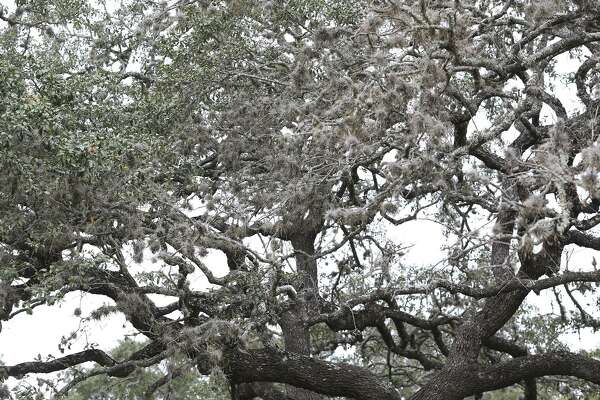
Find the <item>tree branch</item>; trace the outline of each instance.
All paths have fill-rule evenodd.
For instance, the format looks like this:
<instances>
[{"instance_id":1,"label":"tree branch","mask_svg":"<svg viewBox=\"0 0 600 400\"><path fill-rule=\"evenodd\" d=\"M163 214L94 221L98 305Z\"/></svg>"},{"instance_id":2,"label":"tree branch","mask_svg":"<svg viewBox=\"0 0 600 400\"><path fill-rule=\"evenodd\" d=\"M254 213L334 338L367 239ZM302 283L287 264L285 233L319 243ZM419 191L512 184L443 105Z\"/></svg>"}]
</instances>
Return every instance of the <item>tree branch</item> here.
<instances>
[{"instance_id":1,"label":"tree branch","mask_svg":"<svg viewBox=\"0 0 600 400\"><path fill-rule=\"evenodd\" d=\"M233 350L229 355L227 373L234 382L239 383L262 382L266 381L283 383L331 396L341 396L364 400L400 400L401 396L391 384L364 368L342 363L334 363L317 360L309 357L287 352L272 352L265 350Z\"/></svg>"}]
</instances>

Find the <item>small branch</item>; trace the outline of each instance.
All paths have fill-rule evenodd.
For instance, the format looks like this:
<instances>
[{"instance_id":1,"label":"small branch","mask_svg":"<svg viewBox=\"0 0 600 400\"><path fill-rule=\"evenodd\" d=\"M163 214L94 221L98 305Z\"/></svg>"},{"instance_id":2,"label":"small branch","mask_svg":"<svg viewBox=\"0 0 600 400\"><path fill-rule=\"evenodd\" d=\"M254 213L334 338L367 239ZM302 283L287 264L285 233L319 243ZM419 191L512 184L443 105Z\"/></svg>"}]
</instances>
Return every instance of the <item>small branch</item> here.
<instances>
[{"instance_id":1,"label":"small branch","mask_svg":"<svg viewBox=\"0 0 600 400\"><path fill-rule=\"evenodd\" d=\"M127 371L132 372L138 367L147 367L156 364L174 353L174 348L168 349L150 358L139 360L132 360L106 367L94 369L75 378L56 393L54 399L58 399L66 395L74 387L79 383L82 382L91 377L104 374L111 376L115 375L122 376L121 371Z\"/></svg>"}]
</instances>

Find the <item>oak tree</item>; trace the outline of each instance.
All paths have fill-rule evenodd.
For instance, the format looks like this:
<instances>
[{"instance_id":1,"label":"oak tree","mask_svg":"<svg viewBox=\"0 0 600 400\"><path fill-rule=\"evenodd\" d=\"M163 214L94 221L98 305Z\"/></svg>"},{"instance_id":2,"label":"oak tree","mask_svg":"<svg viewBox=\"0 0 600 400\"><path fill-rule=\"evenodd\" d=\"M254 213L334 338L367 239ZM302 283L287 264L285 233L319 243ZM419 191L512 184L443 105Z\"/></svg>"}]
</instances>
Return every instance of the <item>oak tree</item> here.
<instances>
[{"instance_id":1,"label":"oak tree","mask_svg":"<svg viewBox=\"0 0 600 400\"><path fill-rule=\"evenodd\" d=\"M71 292L106 299L106 304L88 314L74 313L86 325L120 313L145 342L131 354L112 355L94 345L73 352L69 337L59 347L64 354L1 367L4 378L64 371L50 385L53 396L62 397L89 378L103 376L128 381L145 369L160 371L158 365L222 376L233 399L319 399L328 396L362 399L460 399L508 389L529 399L593 392L600 381L600 362L593 352L571 349L560 333L599 328L597 292L600 274L591 255L584 266L568 262L573 249L599 250L600 160L598 129L600 106L600 5L594 0L391 0L155 1L17 0L0 6L0 318L5 325L42 305L56 305ZM416 230L423 221L432 221L445 233L443 242L429 241L429 250L445 254L439 263L421 263L409 244L431 240ZM174 379L170 371L149 384L148 398L160 395L158 388ZM535 309L529 299L540 295L552 309Z\"/></svg>"}]
</instances>

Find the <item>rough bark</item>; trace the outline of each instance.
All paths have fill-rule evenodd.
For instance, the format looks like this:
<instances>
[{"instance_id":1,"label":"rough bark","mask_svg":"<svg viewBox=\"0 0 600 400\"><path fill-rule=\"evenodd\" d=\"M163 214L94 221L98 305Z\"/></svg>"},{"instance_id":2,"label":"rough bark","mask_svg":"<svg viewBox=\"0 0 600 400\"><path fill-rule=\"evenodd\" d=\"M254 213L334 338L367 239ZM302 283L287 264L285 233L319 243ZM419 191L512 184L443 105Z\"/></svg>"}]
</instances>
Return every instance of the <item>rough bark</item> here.
<instances>
[{"instance_id":1,"label":"rough bark","mask_svg":"<svg viewBox=\"0 0 600 400\"><path fill-rule=\"evenodd\" d=\"M232 379L239 383L262 381L278 382L315 391L330 396L341 396L364 400L400 400L400 396L393 386L384 379L377 377L364 368L342 363L331 363L288 352L273 353L266 350L257 350L255 351L238 351L230 355L229 364ZM288 393L289 397L297 399L296 394Z\"/></svg>"},{"instance_id":2,"label":"rough bark","mask_svg":"<svg viewBox=\"0 0 600 400\"><path fill-rule=\"evenodd\" d=\"M318 277L317 264L314 258L314 244L315 234L311 233L304 234L300 233L291 240L296 254L295 260L298 279L294 284L296 290L299 295L292 307L281 316L280 322L286 351L306 356L310 356L310 340L308 323L311 313L316 312L317 302ZM300 400L317 400L321 398L318 394L293 386L287 389L288 395L292 398Z\"/></svg>"},{"instance_id":3,"label":"rough bark","mask_svg":"<svg viewBox=\"0 0 600 400\"><path fill-rule=\"evenodd\" d=\"M475 394L483 392L478 390L473 392L464 382L477 374L478 366L477 359L485 339L494 335L514 314L530 291L523 289L485 299L483 307L478 311L471 310L471 317L466 319L458 329L445 367L441 370L411 398L411 400L432 399L463 399L467 394ZM510 242L506 238L512 234L515 226L515 212L503 201L496 222L496 237L492 242L490 261L493 277L496 284L511 280L514 274L509 262L510 252ZM515 194L510 182L506 180L503 185L506 192Z\"/></svg>"}]
</instances>

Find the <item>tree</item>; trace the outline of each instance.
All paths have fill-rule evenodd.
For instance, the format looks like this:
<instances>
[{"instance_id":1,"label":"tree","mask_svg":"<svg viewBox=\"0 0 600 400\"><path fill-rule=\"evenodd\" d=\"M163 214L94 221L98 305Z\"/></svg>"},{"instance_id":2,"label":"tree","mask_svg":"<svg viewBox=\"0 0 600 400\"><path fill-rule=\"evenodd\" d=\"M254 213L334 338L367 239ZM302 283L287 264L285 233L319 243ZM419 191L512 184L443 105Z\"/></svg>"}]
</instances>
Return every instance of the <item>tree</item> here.
<instances>
[{"instance_id":1,"label":"tree","mask_svg":"<svg viewBox=\"0 0 600 400\"><path fill-rule=\"evenodd\" d=\"M139 399L150 400L159 399L224 400L229 397L226 387L222 385L221 376L216 376L211 379L203 379L193 366L183 360L175 358L166 363L157 364L144 369L138 369L134 371L125 379L103 375L98 375L90 377L72 389L64 399L71 400L135 400ZM15 396L11 396L11 391L5 384L0 392L0 399L45 399L48 393L43 390L43 385L36 386L28 382L22 382L11 389ZM120 359L126 358L143 347L144 343L126 339L121 342L109 353L111 358ZM83 368L74 368L65 372L61 380L71 380L89 372Z\"/></svg>"},{"instance_id":2,"label":"tree","mask_svg":"<svg viewBox=\"0 0 600 400\"><path fill-rule=\"evenodd\" d=\"M163 399L167 398L182 399L190 399L225 400L227 391L223 388L216 384L212 384L199 376L198 372L187 363L179 361L169 366L165 372L154 366L147 369L134 370L135 379L124 380L103 375L98 375L83 382L70 392L66 399L71 400L124 400L147 399ZM122 342L111 352L111 356L118 359L126 358L136 351L142 348L144 344L135 342L130 339ZM81 374L85 371L76 371ZM188 367L181 368L183 364Z\"/></svg>"},{"instance_id":3,"label":"tree","mask_svg":"<svg viewBox=\"0 0 600 400\"><path fill-rule=\"evenodd\" d=\"M206 375L220 371L229 383L231 399L318 399L329 396L363 399L460 399L502 389L520 392L527 400L590 393L600 381L600 362L593 353L571 351L559 338L563 332L600 326L594 312L600 274L595 265L568 265L572 249L598 250L600 148L597 139L600 38L600 5L588 0L335 1L325 0L261 1L151 1L19 0L1 7L0 60L0 161L1 320L6 321L41 304L54 305L69 292L82 292L106 298L109 303L89 315L76 315L86 324L118 312L149 341L130 355L112 355L93 347L72 353L64 342L65 355L1 367L5 377L61 371L92 361L97 365L83 373L68 373L55 395L65 395L86 379L100 375L126 380L167 360ZM444 228L446 243L430 243L448 254L437 266L407 262L410 241L428 238L396 237L425 218ZM533 292L553 303L555 312L541 313L525 300ZM226 271L215 261L216 253L226 258ZM165 307L157 305L156 294L171 300ZM170 381L168 373L156 385Z\"/></svg>"}]
</instances>

